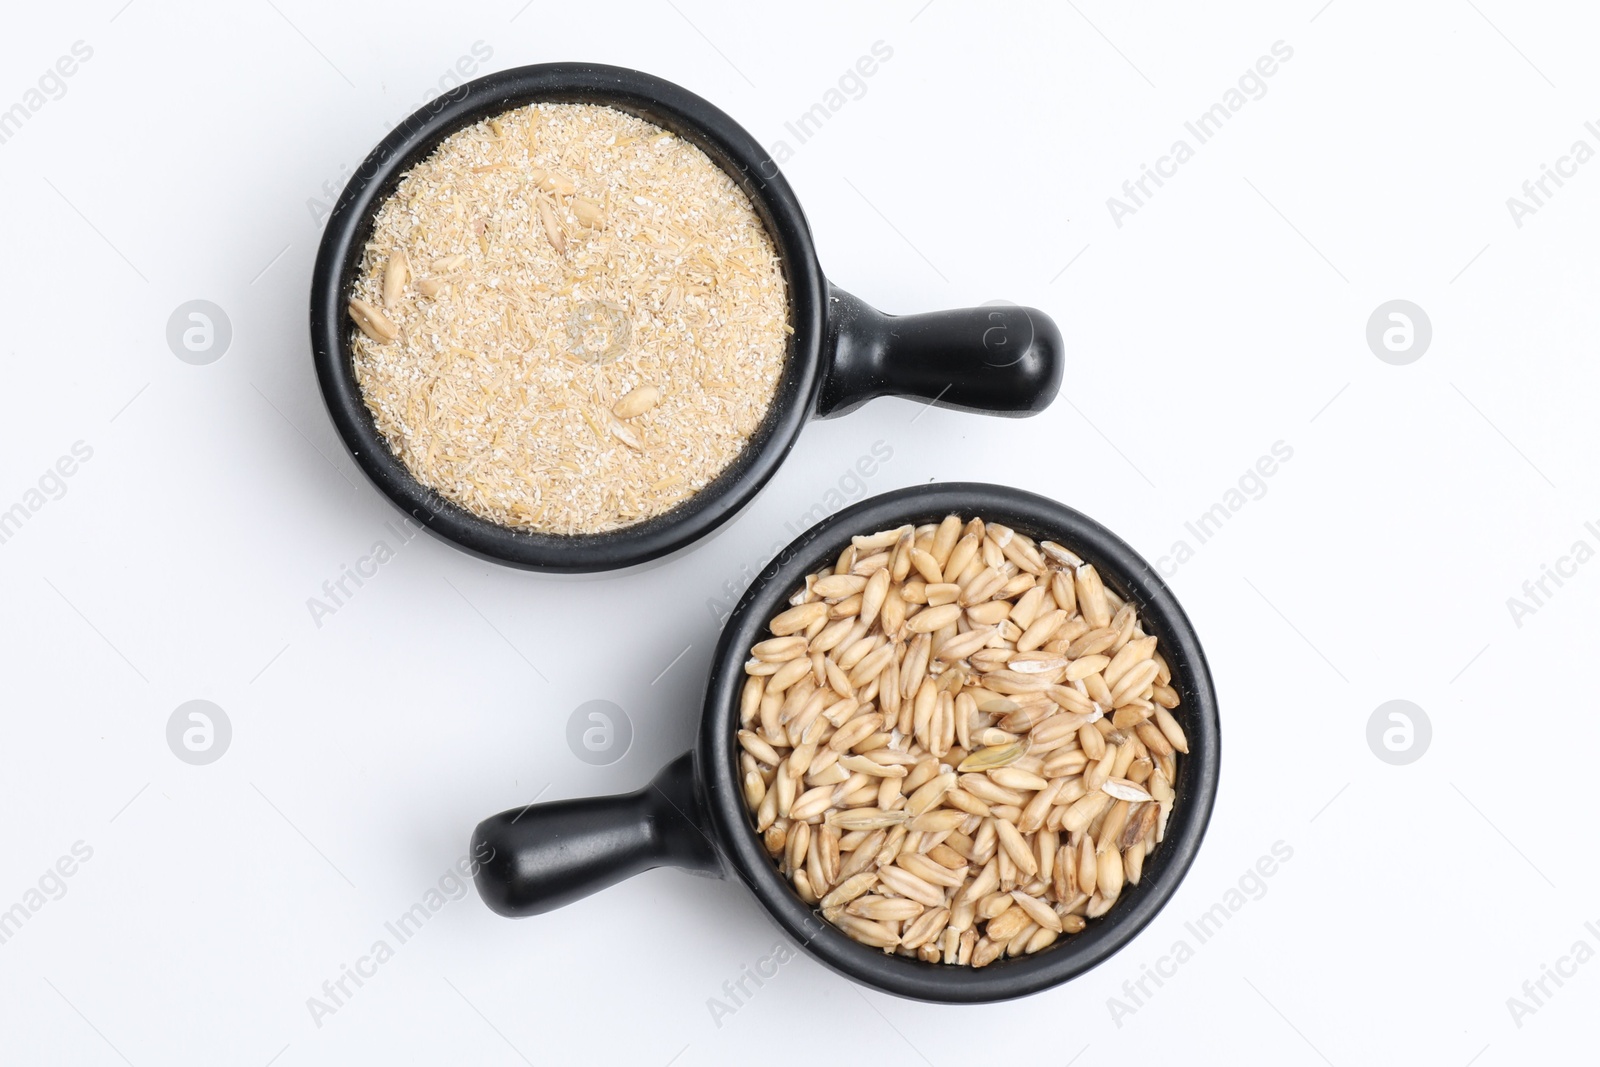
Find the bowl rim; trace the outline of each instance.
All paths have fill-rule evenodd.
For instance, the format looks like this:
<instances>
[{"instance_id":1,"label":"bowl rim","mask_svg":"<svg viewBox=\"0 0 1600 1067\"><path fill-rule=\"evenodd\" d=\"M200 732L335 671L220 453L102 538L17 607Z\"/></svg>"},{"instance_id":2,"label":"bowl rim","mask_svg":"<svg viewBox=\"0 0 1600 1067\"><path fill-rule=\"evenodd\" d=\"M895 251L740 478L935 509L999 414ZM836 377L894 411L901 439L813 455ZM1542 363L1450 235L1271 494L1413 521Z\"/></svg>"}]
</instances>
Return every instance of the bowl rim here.
<instances>
[{"instance_id":1,"label":"bowl rim","mask_svg":"<svg viewBox=\"0 0 1600 1067\"><path fill-rule=\"evenodd\" d=\"M547 63L511 68L472 80L425 104L386 136L355 171L329 215L318 249L309 297L312 352L323 399L338 433L362 471L390 501L430 532L475 555L519 567L560 572L591 572L629 567L670 554L706 536L748 504L777 471L814 409L821 385L827 283L821 271L809 227L795 193L761 144L723 111L679 85L637 70L591 63ZM354 372L346 303L376 214L410 168L428 156L451 133L516 107L544 101L603 104L636 115L694 143L729 174L752 201L779 253L787 284L792 328L784 370L765 419L738 457L706 487L663 514L614 531L569 536L518 530L481 518L420 482L389 447L367 408Z\"/></svg>"},{"instance_id":2,"label":"bowl rim","mask_svg":"<svg viewBox=\"0 0 1600 1067\"><path fill-rule=\"evenodd\" d=\"M775 558L746 592L725 626L714 657L696 749L697 778L716 839L729 867L754 894L771 917L808 952L834 970L883 991L908 998L949 1003L985 1003L1028 995L1067 981L1106 961L1133 940L1170 901L1195 860L1214 806L1220 769L1220 729L1213 678L1193 625L1157 571L1129 545L1093 519L1065 505L1027 491L993 484L956 482L914 486L871 498L841 511L806 531ZM799 898L768 856L751 824L738 782L737 710L748 650L803 578L840 553L851 537L910 523L935 522L949 513L1006 523L1026 535L1055 539L1095 566L1108 586L1138 606L1145 631L1157 635L1181 696L1190 753L1179 762L1178 794L1164 842L1147 863L1140 884L1127 889L1116 907L1086 930L1034 955L999 960L981 969L931 964L886 954L850 939Z\"/></svg>"}]
</instances>

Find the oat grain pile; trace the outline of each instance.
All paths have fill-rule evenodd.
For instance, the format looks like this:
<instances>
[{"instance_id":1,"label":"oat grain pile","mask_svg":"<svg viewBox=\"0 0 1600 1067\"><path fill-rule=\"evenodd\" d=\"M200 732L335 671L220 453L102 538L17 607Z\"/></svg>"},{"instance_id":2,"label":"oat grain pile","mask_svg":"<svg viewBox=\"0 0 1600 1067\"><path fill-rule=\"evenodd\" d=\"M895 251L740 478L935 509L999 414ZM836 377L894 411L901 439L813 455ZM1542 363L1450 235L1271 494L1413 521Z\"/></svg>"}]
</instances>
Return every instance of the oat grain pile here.
<instances>
[{"instance_id":1,"label":"oat grain pile","mask_svg":"<svg viewBox=\"0 0 1600 1067\"><path fill-rule=\"evenodd\" d=\"M1163 838L1174 800L1177 755L1188 751L1168 666L1130 605L1105 588L1093 567L1059 544L1034 541L1003 526L951 515L938 524L856 536L834 565L808 577L747 661L738 735L744 795L766 848L801 897L856 941L928 962L984 967L1000 957L1039 951L1109 911Z\"/></svg>"},{"instance_id":2,"label":"oat grain pile","mask_svg":"<svg viewBox=\"0 0 1600 1067\"><path fill-rule=\"evenodd\" d=\"M656 516L700 490L740 454L771 403L788 347L787 297L779 258L748 198L701 150L650 123L607 107L584 104L538 104L515 110L455 133L409 173L378 213L351 304L357 381L385 439L415 477L473 513L506 526L562 534L599 533Z\"/></svg>"}]
</instances>

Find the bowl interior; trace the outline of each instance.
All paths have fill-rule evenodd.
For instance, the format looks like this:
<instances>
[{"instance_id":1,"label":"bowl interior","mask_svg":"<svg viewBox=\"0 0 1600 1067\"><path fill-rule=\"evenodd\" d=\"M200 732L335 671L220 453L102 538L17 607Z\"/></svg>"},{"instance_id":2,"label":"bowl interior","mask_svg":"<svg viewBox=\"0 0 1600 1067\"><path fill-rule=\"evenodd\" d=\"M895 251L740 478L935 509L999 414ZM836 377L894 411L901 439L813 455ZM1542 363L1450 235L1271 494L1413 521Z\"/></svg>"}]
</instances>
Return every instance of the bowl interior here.
<instances>
[{"instance_id":1,"label":"bowl interior","mask_svg":"<svg viewBox=\"0 0 1600 1067\"><path fill-rule=\"evenodd\" d=\"M1059 503L1014 489L977 483L953 483L900 490L848 508L808 531L773 562L747 593L725 629L714 662L697 754L708 808L735 869L780 925L832 968L885 991L919 999L953 1002L985 1002L1024 995L1067 980L1106 960L1145 927L1170 898L1194 859L1213 805L1219 762L1219 727L1211 675L1191 624L1155 570L1109 530ZM1191 751L1178 759L1177 795L1164 841L1145 863L1140 885L1127 887L1112 910L1083 930L1034 955L998 960L983 969L927 963L887 954L849 939L797 896L763 849L738 787L737 707L748 650L808 574L833 561L854 536L903 525L936 522L950 513L1004 523L1033 538L1056 540L1096 566L1107 586L1137 607L1145 631L1156 636L1182 701L1176 714L1186 731Z\"/></svg>"},{"instance_id":2,"label":"bowl interior","mask_svg":"<svg viewBox=\"0 0 1600 1067\"><path fill-rule=\"evenodd\" d=\"M312 341L324 394L336 426L363 470L396 504L431 531L479 555L518 566L561 571L593 571L627 566L665 555L705 535L747 503L775 472L810 413L817 384L822 331L823 285L809 230L794 194L762 147L727 115L685 89L640 72L588 64L552 64L513 69L469 82L411 115L375 149L348 184L327 223L312 289ZM732 177L750 199L777 250L785 273L792 329L783 371L768 413L739 456L701 491L660 515L612 532L568 536L513 529L479 517L419 482L389 448L364 401L353 371L352 325L344 313L378 212L411 168L428 157L450 134L506 111L537 102L598 104L627 112L670 131L693 144Z\"/></svg>"}]
</instances>

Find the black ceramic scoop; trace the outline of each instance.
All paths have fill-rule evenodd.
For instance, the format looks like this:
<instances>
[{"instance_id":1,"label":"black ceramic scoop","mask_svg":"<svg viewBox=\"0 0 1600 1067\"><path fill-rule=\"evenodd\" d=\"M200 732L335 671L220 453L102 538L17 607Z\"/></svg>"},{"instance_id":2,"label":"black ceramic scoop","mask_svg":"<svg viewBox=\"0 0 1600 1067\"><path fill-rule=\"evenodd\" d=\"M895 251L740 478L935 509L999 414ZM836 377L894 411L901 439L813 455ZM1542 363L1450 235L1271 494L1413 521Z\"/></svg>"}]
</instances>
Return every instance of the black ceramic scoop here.
<instances>
[{"instance_id":1,"label":"black ceramic scoop","mask_svg":"<svg viewBox=\"0 0 1600 1067\"><path fill-rule=\"evenodd\" d=\"M862 502L813 527L787 548L751 586L726 624L713 659L696 748L670 763L650 784L632 795L555 802L509 810L478 825L473 838L473 855L493 854L476 876L479 893L492 909L507 916L536 916L652 866L672 865L740 879L776 923L813 956L849 978L900 996L943 1002L986 1002L1022 996L1065 981L1102 962L1132 939L1170 899L1196 856L1213 806L1219 771L1219 724L1212 678L1191 623L1154 569L1110 531L1070 508L1020 490L985 484L952 483L908 488ZM982 969L928 963L887 954L849 939L799 898L766 853L742 798L736 736L744 661L805 576L834 561L853 535L939 521L949 513L999 522L1037 539L1056 539L1096 567L1106 585L1137 608L1144 631L1157 637L1182 703L1178 711L1191 751L1178 759L1177 795L1164 840L1145 863L1140 884L1127 887L1108 914L1037 954L997 961Z\"/></svg>"},{"instance_id":2,"label":"black ceramic scoop","mask_svg":"<svg viewBox=\"0 0 1600 1067\"><path fill-rule=\"evenodd\" d=\"M791 188L760 144L721 110L675 84L633 70L588 64L549 64L512 69L467 83L420 109L376 147L346 186L327 222L313 277L310 318L313 351L322 391L334 424L363 471L395 504L431 532L481 556L524 568L581 572L627 567L668 554L704 536L738 512L770 479L808 420L847 411L876 396L921 397L942 406L1018 417L1041 411L1055 398L1062 376L1062 341L1054 322L1036 309L1004 306L890 317L831 285L822 273L805 217ZM635 115L685 138L723 168L748 195L779 252L787 283L793 334L772 407L740 457L702 491L660 516L620 530L592 535L565 536L518 531L477 517L419 483L389 449L366 406L352 370L352 325L346 312L376 213L408 170L459 129L534 101L603 104Z\"/></svg>"}]
</instances>

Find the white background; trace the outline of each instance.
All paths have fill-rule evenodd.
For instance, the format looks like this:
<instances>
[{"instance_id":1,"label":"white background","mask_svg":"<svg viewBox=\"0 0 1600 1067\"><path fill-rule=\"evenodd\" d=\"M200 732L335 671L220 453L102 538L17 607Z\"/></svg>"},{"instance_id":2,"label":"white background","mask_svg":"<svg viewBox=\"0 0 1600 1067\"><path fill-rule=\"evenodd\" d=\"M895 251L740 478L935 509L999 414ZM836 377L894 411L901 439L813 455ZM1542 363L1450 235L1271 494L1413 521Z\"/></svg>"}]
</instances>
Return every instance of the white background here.
<instances>
[{"instance_id":1,"label":"white background","mask_svg":"<svg viewBox=\"0 0 1600 1067\"><path fill-rule=\"evenodd\" d=\"M80 439L94 455L0 550L5 690L0 758L0 909L13 905L80 839L94 854L0 951L1 1060L11 1063L816 1063L819 1051L873 1062L1107 1064L1206 1057L1275 1064L1570 1062L1584 1048L1600 965L1585 965L1519 1026L1506 1004L1600 920L1590 825L1595 564L1582 568L1518 626L1505 603L1600 519L1595 470L1595 251L1600 162L1583 169L1518 228L1505 203L1600 118L1594 18L1579 7L1480 0L1124 5L817 2L784 14L722 0L576 4L99 1L10 7L0 45L0 109L81 39L94 55L0 151L6 377L0 509L14 505ZM894 449L868 492L940 479L999 480L1054 496L1100 519L1155 561L1278 440L1294 457L1171 580L1206 644L1222 701L1225 771L1209 838L1169 909L1116 959L1080 979L1022 1002L978 1008L927 1006L862 990L801 956L718 1026L707 1005L779 936L739 886L657 870L543 919L501 920L470 895L449 904L320 1027L306 1005L463 855L478 819L528 801L633 789L690 744L717 627L705 600L737 585L877 440ZM319 629L306 600L368 550L396 513L359 473L330 427L312 374L305 306L319 226L309 208L479 40L494 51L484 70L575 58L635 66L684 84L727 110L764 142L791 141L786 173L807 207L825 269L838 284L894 313L1009 299L1053 314L1071 350L1063 397L1038 419L1002 422L888 399L809 430L765 494L711 543L643 573L575 581L514 572L418 537ZM1115 226L1106 204L1281 39L1294 56L1142 209ZM1119 1026L1107 1005L1279 840L1294 854L1225 928ZM163 337L169 314L195 297L217 302L232 320L232 347L208 367L179 362ZM633 720L632 750L597 769L568 751L566 718L588 699L614 700ZM1433 722L1432 747L1410 766L1387 766L1367 747L1367 718L1389 699L1414 700ZM1381 363L1364 340L1369 314L1401 297L1431 316L1432 346L1408 367ZM233 722L232 747L208 767L180 763L164 738L174 708L214 700ZM894 56L803 146L784 130L881 39Z\"/></svg>"}]
</instances>

